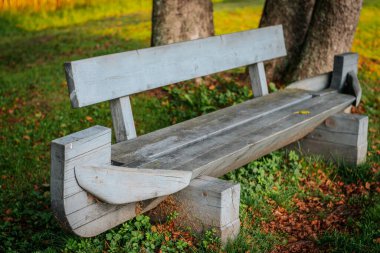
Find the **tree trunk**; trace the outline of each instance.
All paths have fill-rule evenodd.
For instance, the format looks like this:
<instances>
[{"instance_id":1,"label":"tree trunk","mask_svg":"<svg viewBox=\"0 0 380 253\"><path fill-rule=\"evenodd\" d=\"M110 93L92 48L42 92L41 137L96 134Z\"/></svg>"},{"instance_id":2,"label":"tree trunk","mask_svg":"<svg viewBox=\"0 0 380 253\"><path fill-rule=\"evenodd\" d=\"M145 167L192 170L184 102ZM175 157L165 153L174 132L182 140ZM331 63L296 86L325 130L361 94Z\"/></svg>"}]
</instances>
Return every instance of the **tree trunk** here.
<instances>
[{"instance_id":1,"label":"tree trunk","mask_svg":"<svg viewBox=\"0 0 380 253\"><path fill-rule=\"evenodd\" d=\"M152 46L168 44L181 41L190 40L207 37L214 35L213 12L213 6L211 0L189 0L185 1L181 0L153 0L152 25L152 35L151 42Z\"/></svg>"},{"instance_id":2,"label":"tree trunk","mask_svg":"<svg viewBox=\"0 0 380 253\"><path fill-rule=\"evenodd\" d=\"M308 31L298 63L294 69L287 78L291 80L298 80L326 72L331 71L333 67L333 63L334 55L349 51L350 52L362 5L362 0L341 0L337 1L331 0L321 0L316 2L314 9L314 13Z\"/></svg>"},{"instance_id":3,"label":"tree trunk","mask_svg":"<svg viewBox=\"0 0 380 253\"><path fill-rule=\"evenodd\" d=\"M339 1L329 0L266 0L264 9L260 23L260 27L278 24L283 24L284 29L285 41L287 49L287 56L281 59L269 63L267 67L268 78L276 82L284 83L302 79L332 70L334 55L349 51L351 47L359 17L362 4L362 0L343 0Z\"/></svg>"},{"instance_id":4,"label":"tree trunk","mask_svg":"<svg viewBox=\"0 0 380 253\"><path fill-rule=\"evenodd\" d=\"M282 24L285 38L285 43L287 50L287 57L277 59L266 64L267 79L277 82L281 82L284 76L284 73L288 73L288 67L294 65L297 60L303 45L312 15L314 5L316 0L266 0L260 23L260 27Z\"/></svg>"}]
</instances>

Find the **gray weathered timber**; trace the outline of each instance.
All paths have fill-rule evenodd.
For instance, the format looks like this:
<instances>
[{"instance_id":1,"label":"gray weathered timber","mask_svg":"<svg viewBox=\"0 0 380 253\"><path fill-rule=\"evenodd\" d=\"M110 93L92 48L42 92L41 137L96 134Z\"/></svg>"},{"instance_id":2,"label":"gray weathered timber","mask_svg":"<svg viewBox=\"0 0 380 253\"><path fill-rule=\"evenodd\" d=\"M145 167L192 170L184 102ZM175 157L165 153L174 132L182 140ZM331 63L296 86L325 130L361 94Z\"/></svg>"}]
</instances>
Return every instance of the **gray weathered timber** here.
<instances>
[{"instance_id":1,"label":"gray weathered timber","mask_svg":"<svg viewBox=\"0 0 380 253\"><path fill-rule=\"evenodd\" d=\"M354 146L359 146L367 142L368 132L368 117L364 115L340 113L332 116L325 120L324 123L319 126L312 132L306 138L329 142L349 145Z\"/></svg>"},{"instance_id":2,"label":"gray weathered timber","mask_svg":"<svg viewBox=\"0 0 380 253\"><path fill-rule=\"evenodd\" d=\"M112 150L112 155L116 161L122 159L124 163L132 164L136 160L143 158L153 158L165 154L169 154L178 149L204 140L212 136L223 132L232 131L237 125L257 119L258 120L274 112L312 98L312 95L305 91L293 89L274 93L236 105L189 120L139 137L135 139L113 145Z\"/></svg>"},{"instance_id":3,"label":"gray weathered timber","mask_svg":"<svg viewBox=\"0 0 380 253\"><path fill-rule=\"evenodd\" d=\"M129 147L128 142L132 143L134 140L123 143L113 145L112 149L116 151L116 156L113 151L112 160L127 167L139 167L143 168L187 170L193 172L193 178L201 175L220 176L268 153L272 151L285 146L301 138L310 132L327 118L332 115L343 110L355 99L353 96L340 94L329 95L312 98L275 111L262 117L255 119L241 122L234 127L219 131L216 134L208 133L207 137L177 148L169 153L163 153L158 156L147 154L139 151L144 149L149 150L152 148L149 144L131 152L126 151L122 156L120 148ZM177 136L177 130L167 139L180 141L180 136ZM294 113L301 110L308 110L311 114L303 115ZM163 140L158 144L152 145L161 145L167 141ZM245 105L249 108L249 102ZM192 119L190 122L198 119Z\"/></svg>"},{"instance_id":4,"label":"gray weathered timber","mask_svg":"<svg viewBox=\"0 0 380 253\"><path fill-rule=\"evenodd\" d=\"M304 155L309 155L320 156L326 160L331 161L338 164L342 163L345 164L358 165L363 163L366 161L367 147L367 142L359 146L355 146L336 143L327 142L310 139L307 138L293 144L290 148L295 150L299 152Z\"/></svg>"},{"instance_id":5,"label":"gray weathered timber","mask_svg":"<svg viewBox=\"0 0 380 253\"><path fill-rule=\"evenodd\" d=\"M169 84L207 75L272 59L286 55L282 25L212 37L162 46L97 57L65 63L66 76L69 88L71 102L73 107L80 107L125 96L163 86Z\"/></svg>"},{"instance_id":6,"label":"gray weathered timber","mask_svg":"<svg viewBox=\"0 0 380 253\"><path fill-rule=\"evenodd\" d=\"M329 87L331 82L332 75L332 71L327 73L323 74L313 77L294 82L290 84L285 88L287 89L299 89L313 91L320 91Z\"/></svg>"},{"instance_id":7,"label":"gray weathered timber","mask_svg":"<svg viewBox=\"0 0 380 253\"><path fill-rule=\"evenodd\" d=\"M319 126L304 138L293 144L288 147L290 149L294 149L302 153L312 155L319 155L327 160L331 160L335 162L343 162L356 165L365 162L367 150L368 124L368 117L364 115L339 113L328 118Z\"/></svg>"},{"instance_id":8,"label":"gray weathered timber","mask_svg":"<svg viewBox=\"0 0 380 253\"><path fill-rule=\"evenodd\" d=\"M135 216L135 204L131 204L123 206L117 206L100 203L92 196L81 189L77 184L74 177L74 167L83 164L110 164L111 152L111 133L110 129L99 126L95 126L90 128L53 141L51 145L51 203L54 214L63 226L78 235L85 237L94 236L107 230ZM114 216L111 218L106 218L110 216Z\"/></svg>"},{"instance_id":9,"label":"gray weathered timber","mask_svg":"<svg viewBox=\"0 0 380 253\"><path fill-rule=\"evenodd\" d=\"M138 169L107 165L103 166L99 165L84 165L75 167L75 175L79 185L85 190L104 202L117 205L131 203L156 197L166 196L179 191L189 185L192 173L188 171L170 170Z\"/></svg>"},{"instance_id":10,"label":"gray weathered timber","mask_svg":"<svg viewBox=\"0 0 380 253\"><path fill-rule=\"evenodd\" d=\"M113 124L116 140L116 142L119 142L135 138L137 136L135 128L134 121L131 104L129 96L117 98L110 101L110 106L112 117Z\"/></svg>"},{"instance_id":11,"label":"gray weathered timber","mask_svg":"<svg viewBox=\"0 0 380 253\"><path fill-rule=\"evenodd\" d=\"M358 71L357 63L358 65L358 54L354 53L343 53L345 54L336 55L334 58L334 66L332 78L330 87L339 90L337 91L342 91L345 85L346 80L347 78L347 74L353 70L356 75Z\"/></svg>"},{"instance_id":12,"label":"gray weathered timber","mask_svg":"<svg viewBox=\"0 0 380 253\"><path fill-rule=\"evenodd\" d=\"M354 104L355 106L359 106L362 94L362 90L356 73L354 71L350 71L347 75L347 86L345 92L345 93L353 95L356 97L356 100Z\"/></svg>"},{"instance_id":13,"label":"gray weathered timber","mask_svg":"<svg viewBox=\"0 0 380 253\"><path fill-rule=\"evenodd\" d=\"M193 231L200 233L208 229L215 228L223 243L226 243L228 239L234 239L238 234L240 226L239 214L240 192L240 184L234 183L219 179L207 176L202 176L193 179L187 188L171 196L169 201L165 201L155 209L148 213L153 220L159 221L163 222L174 209L179 213L178 221L180 226L191 227Z\"/></svg>"},{"instance_id":14,"label":"gray weathered timber","mask_svg":"<svg viewBox=\"0 0 380 253\"><path fill-rule=\"evenodd\" d=\"M266 78L265 70L263 62L258 62L260 63L256 63L249 66L248 67L249 74L254 97L259 97L264 96L268 94L268 88Z\"/></svg>"}]
</instances>

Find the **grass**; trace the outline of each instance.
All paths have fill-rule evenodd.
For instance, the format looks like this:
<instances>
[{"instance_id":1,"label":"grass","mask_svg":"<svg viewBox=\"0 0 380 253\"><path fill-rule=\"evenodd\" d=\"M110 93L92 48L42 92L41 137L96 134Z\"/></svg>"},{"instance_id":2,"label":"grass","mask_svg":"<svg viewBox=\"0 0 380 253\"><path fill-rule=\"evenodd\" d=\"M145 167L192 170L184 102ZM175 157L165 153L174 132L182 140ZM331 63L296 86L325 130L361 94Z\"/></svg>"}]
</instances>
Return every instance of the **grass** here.
<instances>
[{"instance_id":1,"label":"grass","mask_svg":"<svg viewBox=\"0 0 380 253\"><path fill-rule=\"evenodd\" d=\"M107 234L88 240L81 240L61 229L53 218L49 209L50 140L97 124L112 127L108 102L76 110L71 109L61 63L66 61L150 46L150 1L113 1L106 4L92 4L60 9L56 11L35 12L25 10L21 12L8 11L0 13L0 186L0 251L19 252L44 251L94 251L117 239L116 248L125 247L130 232L137 231L138 242L145 245L151 226L144 217L144 226L136 228L135 220L130 222L127 229L117 228L107 238ZM380 245L376 240L380 237L379 196L376 183L379 182L380 114L379 82L380 78L379 22L380 7L376 1L365 1L352 50L361 54L359 76L363 89L363 103L359 109L370 116L368 163L358 168L332 165L315 158L303 158L277 151L224 177L242 183L242 197L240 215L242 222L242 230L237 241L227 246L227 252L242 252L249 251L266 252L272 250L280 252L293 247L312 247L327 251L356 252L378 252ZM165 97L153 97L148 94L140 94L132 98L134 112L138 133L143 134L250 97L251 93L232 82L225 81L222 77L218 82L224 84L217 89L188 85L186 90L169 87ZM262 1L215 1L215 29L217 34L239 31L257 27L261 13ZM206 252L218 250L216 239L210 235L203 239L194 239L194 246L190 247L174 239L166 244L167 250L183 248ZM278 214L312 229L308 238L297 228L279 220ZM350 216L344 213L338 216L340 223L327 224L334 210L354 210ZM321 212L305 212L304 208L319 207ZM313 220L320 222L320 229L314 229ZM152 241L160 246L163 240L158 237ZM191 103L183 97L185 93L190 95ZM284 225L272 227L271 222Z\"/></svg>"}]
</instances>

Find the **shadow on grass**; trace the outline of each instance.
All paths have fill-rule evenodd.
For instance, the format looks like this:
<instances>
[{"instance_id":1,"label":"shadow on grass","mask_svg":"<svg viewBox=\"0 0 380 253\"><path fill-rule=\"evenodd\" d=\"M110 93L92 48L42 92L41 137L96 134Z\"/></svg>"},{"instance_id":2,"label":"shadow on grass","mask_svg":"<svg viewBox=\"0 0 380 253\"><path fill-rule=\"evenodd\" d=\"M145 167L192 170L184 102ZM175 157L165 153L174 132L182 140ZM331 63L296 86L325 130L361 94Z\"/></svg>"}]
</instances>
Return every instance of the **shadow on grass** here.
<instances>
[{"instance_id":1,"label":"shadow on grass","mask_svg":"<svg viewBox=\"0 0 380 253\"><path fill-rule=\"evenodd\" d=\"M4 18L0 18L0 30L4 27L15 32L19 36L9 36L0 41L0 67L10 72L17 71L45 64L55 64L76 59L96 56L130 50L149 46L149 36L144 36L147 38L132 39L128 37L128 31L144 26L145 33L150 32L149 27L149 22L142 15L133 14L116 18L108 18L100 20L86 22L80 25L48 29L36 32L25 31L15 26L12 17Z\"/></svg>"}]
</instances>

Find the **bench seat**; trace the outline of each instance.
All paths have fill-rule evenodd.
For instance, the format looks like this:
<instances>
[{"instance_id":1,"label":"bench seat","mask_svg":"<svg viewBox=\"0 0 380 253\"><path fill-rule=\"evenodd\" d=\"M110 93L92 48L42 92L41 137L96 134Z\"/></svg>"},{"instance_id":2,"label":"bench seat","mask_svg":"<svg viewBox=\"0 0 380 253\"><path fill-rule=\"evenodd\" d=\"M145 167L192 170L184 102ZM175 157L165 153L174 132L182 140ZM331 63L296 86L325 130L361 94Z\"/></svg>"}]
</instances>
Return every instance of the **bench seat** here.
<instances>
[{"instance_id":1,"label":"bench seat","mask_svg":"<svg viewBox=\"0 0 380 253\"><path fill-rule=\"evenodd\" d=\"M141 168L192 171L192 179L200 175L220 176L266 154L283 147L305 136L330 116L342 111L355 101L355 96L341 94L336 91L329 89L317 92L294 89L287 89L214 112L129 140L112 145L112 161L115 165L136 168Z\"/></svg>"}]
</instances>

